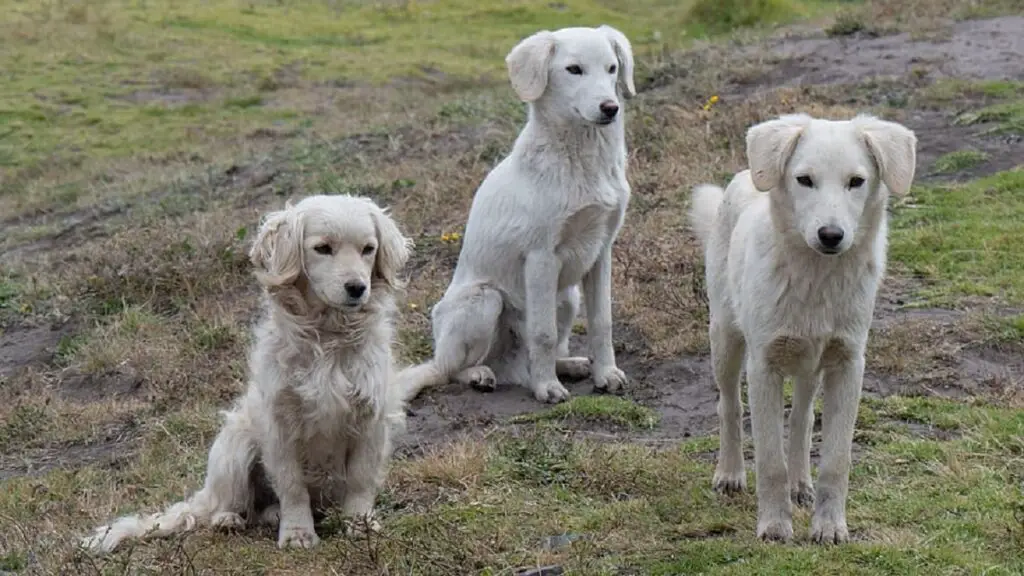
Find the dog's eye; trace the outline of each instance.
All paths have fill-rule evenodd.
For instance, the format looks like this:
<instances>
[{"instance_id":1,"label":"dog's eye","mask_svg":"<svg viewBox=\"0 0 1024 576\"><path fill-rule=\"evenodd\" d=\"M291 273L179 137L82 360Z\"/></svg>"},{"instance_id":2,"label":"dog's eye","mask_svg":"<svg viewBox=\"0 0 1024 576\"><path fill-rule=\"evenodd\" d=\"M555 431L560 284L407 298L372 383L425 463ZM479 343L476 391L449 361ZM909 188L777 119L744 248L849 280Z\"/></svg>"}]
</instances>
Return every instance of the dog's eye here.
<instances>
[{"instance_id":1,"label":"dog's eye","mask_svg":"<svg viewBox=\"0 0 1024 576\"><path fill-rule=\"evenodd\" d=\"M858 188L863 185L865 181L863 178L856 176L850 178L849 183L849 188Z\"/></svg>"},{"instance_id":2,"label":"dog's eye","mask_svg":"<svg viewBox=\"0 0 1024 576\"><path fill-rule=\"evenodd\" d=\"M808 176L804 175L805 176L798 176L796 179L798 183L802 186L807 187L813 187L813 183L812 179Z\"/></svg>"},{"instance_id":3,"label":"dog's eye","mask_svg":"<svg viewBox=\"0 0 1024 576\"><path fill-rule=\"evenodd\" d=\"M319 254L326 255L332 255L332 247L328 244L319 244L314 247L315 252Z\"/></svg>"},{"instance_id":4,"label":"dog's eye","mask_svg":"<svg viewBox=\"0 0 1024 576\"><path fill-rule=\"evenodd\" d=\"M608 70L610 74L615 74L617 69L616 65L611 65Z\"/></svg>"},{"instance_id":5,"label":"dog's eye","mask_svg":"<svg viewBox=\"0 0 1024 576\"><path fill-rule=\"evenodd\" d=\"M367 245L363 248L362 253L363 256L368 256L372 254L373 254L376 249L376 247L372 245Z\"/></svg>"},{"instance_id":6,"label":"dog's eye","mask_svg":"<svg viewBox=\"0 0 1024 576\"><path fill-rule=\"evenodd\" d=\"M566 70L571 74L576 75L580 75L584 74L580 66L576 65L571 65L567 67L566 66Z\"/></svg>"}]
</instances>

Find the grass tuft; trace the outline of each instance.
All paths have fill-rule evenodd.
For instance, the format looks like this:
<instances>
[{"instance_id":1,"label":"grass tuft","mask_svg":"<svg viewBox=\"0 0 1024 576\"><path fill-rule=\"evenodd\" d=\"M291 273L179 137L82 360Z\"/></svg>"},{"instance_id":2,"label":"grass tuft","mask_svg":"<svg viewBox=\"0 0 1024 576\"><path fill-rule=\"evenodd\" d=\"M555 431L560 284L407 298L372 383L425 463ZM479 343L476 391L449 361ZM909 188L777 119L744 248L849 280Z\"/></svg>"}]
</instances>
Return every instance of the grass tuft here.
<instances>
[{"instance_id":1,"label":"grass tuft","mask_svg":"<svg viewBox=\"0 0 1024 576\"><path fill-rule=\"evenodd\" d=\"M933 169L936 173L945 174L958 172L972 168L984 162L988 159L988 155L983 152L975 150L961 150L949 153L935 160Z\"/></svg>"},{"instance_id":2,"label":"grass tuft","mask_svg":"<svg viewBox=\"0 0 1024 576\"><path fill-rule=\"evenodd\" d=\"M626 429L649 430L657 426L660 416L654 411L625 398L609 395L591 395L589 396L578 396L544 411L520 416L514 420L521 422L572 422L578 424L591 423L609 425Z\"/></svg>"}]
</instances>

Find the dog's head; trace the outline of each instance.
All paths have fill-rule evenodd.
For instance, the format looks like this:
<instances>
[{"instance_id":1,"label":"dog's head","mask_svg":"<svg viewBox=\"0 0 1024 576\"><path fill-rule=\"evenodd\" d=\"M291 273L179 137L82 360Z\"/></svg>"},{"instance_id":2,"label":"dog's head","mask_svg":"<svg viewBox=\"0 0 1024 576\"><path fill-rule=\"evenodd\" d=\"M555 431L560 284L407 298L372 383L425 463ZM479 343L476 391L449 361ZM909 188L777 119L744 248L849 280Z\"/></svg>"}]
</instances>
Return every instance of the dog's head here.
<instances>
[{"instance_id":1,"label":"dog's head","mask_svg":"<svg viewBox=\"0 0 1024 576\"><path fill-rule=\"evenodd\" d=\"M403 236L392 219L371 200L359 197L318 195L305 198L299 203L268 215L262 224L250 253L250 259L256 268L257 277L276 301L292 314L303 316L326 307L347 311L358 311L376 292L387 293L400 286L398 274L410 255L411 241Z\"/></svg>"},{"instance_id":2,"label":"dog's head","mask_svg":"<svg viewBox=\"0 0 1024 576\"><path fill-rule=\"evenodd\" d=\"M886 199L889 192L900 196L909 191L914 176L916 161L916 137L913 132L899 124L861 115L849 121L834 121L815 119L803 114L785 116L753 126L747 133L747 151L753 182L758 189L772 193L772 202L777 203L788 220L786 224L796 229L811 248L826 255L841 254L853 246L866 208Z\"/></svg>"},{"instance_id":3,"label":"dog's head","mask_svg":"<svg viewBox=\"0 0 1024 576\"><path fill-rule=\"evenodd\" d=\"M546 31L538 32L517 44L505 58L512 86L521 100L543 106L559 117L600 125L612 125L620 115L621 99L635 96L633 76L634 65L631 44L621 32L609 26L603 25L596 28L565 28L554 32Z\"/></svg>"}]
</instances>

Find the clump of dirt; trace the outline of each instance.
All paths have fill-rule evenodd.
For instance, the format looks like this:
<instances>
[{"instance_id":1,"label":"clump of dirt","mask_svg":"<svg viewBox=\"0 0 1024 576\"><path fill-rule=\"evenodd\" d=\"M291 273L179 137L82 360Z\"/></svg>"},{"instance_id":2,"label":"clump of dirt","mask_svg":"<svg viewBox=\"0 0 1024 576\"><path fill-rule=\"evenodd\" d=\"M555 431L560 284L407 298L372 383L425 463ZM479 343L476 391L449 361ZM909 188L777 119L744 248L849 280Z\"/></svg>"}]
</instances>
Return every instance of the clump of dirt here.
<instances>
[{"instance_id":1,"label":"clump of dirt","mask_svg":"<svg viewBox=\"0 0 1024 576\"><path fill-rule=\"evenodd\" d=\"M128 365L118 367L102 374L83 373L71 370L60 378L58 393L64 399L82 403L94 402L112 398L122 398L140 395L144 390L144 379L138 372Z\"/></svg>"},{"instance_id":2,"label":"clump of dirt","mask_svg":"<svg viewBox=\"0 0 1024 576\"><path fill-rule=\"evenodd\" d=\"M52 361L62 338L72 333L73 327L69 322L60 324L34 325L20 325L4 329L0 336L0 379L12 376L21 369L33 366L42 366Z\"/></svg>"},{"instance_id":3,"label":"clump of dirt","mask_svg":"<svg viewBox=\"0 0 1024 576\"><path fill-rule=\"evenodd\" d=\"M19 451L16 456L0 454L0 481L18 477L42 475L53 469L72 469L92 465L98 465L109 468L118 468L132 458L132 439L124 434L113 434L101 441L87 444L77 444Z\"/></svg>"}]
</instances>

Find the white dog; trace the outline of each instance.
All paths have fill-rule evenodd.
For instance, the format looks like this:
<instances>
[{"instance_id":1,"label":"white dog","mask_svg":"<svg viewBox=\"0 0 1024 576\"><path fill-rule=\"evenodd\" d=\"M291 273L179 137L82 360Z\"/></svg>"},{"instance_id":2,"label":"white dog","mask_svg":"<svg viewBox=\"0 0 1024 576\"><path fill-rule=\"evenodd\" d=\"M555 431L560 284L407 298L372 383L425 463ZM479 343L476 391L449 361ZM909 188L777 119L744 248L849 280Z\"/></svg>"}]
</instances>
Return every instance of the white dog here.
<instances>
[{"instance_id":1,"label":"white dog","mask_svg":"<svg viewBox=\"0 0 1024 576\"><path fill-rule=\"evenodd\" d=\"M706 247L706 270L710 309L710 337L715 377L719 388L720 454L713 482L717 491L733 492L745 489L742 443L740 375L745 364L752 417L758 504L757 535L773 541L792 538L791 498L804 507L815 504L810 534L813 541L838 543L848 540L846 513L852 440L865 367L864 354L876 296L886 265L887 226L886 205L890 192L899 195L908 192L915 172L916 136L899 124L860 115L851 121L826 121L800 114L786 116L751 127L747 134L747 153L751 169L737 174L726 190L706 185L696 187L690 212L691 225ZM813 421L813 399L820 382L824 390L822 461L817 488L812 486L809 455ZM783 443L783 378L788 375L795 378L787 464Z\"/></svg>"},{"instance_id":2,"label":"white dog","mask_svg":"<svg viewBox=\"0 0 1024 576\"><path fill-rule=\"evenodd\" d=\"M159 537L193 529L197 524L232 529L256 520L279 525L278 547L311 547L319 541L314 529L313 511L340 504L343 513L376 528L372 518L374 502L390 457L392 436L404 425L405 403L420 391L394 375L391 351L395 292L401 287L397 275L409 256L411 244L382 210L369 199L346 196L312 196L267 216L249 255L266 290L266 314L257 326L250 358L251 379L247 391L225 415L224 425L209 451L206 485L188 500L148 517L129 516L97 529L83 543L95 552L109 552L126 538Z\"/></svg>"},{"instance_id":3,"label":"white dog","mask_svg":"<svg viewBox=\"0 0 1024 576\"><path fill-rule=\"evenodd\" d=\"M616 365L612 341L611 296L611 249L623 221L631 190L627 181L622 99L634 95L632 48L625 35L609 26L540 31L516 45L506 58L511 83L519 98L529 104L529 118L511 153L484 179L473 201L465 231L462 251L450 286L432 312L435 358L420 367L420 376L435 384L451 380L483 390L493 390L498 381L528 386L539 401L558 402L570 397L558 377L581 379L592 373L596 389L619 390L627 383L625 375ZM568 339L579 308L581 283L587 311L591 358L569 357Z\"/></svg>"}]
</instances>

